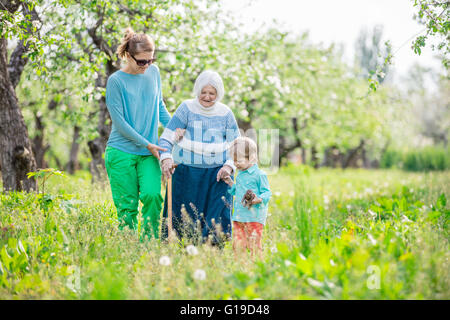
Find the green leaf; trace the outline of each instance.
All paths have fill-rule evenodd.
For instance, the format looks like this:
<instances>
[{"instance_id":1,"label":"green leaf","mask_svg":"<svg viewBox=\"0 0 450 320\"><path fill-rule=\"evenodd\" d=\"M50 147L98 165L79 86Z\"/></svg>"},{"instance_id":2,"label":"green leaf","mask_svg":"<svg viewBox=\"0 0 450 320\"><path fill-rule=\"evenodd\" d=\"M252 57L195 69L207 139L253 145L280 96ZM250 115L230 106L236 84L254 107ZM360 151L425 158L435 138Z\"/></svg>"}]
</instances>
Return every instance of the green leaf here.
<instances>
[{"instance_id":1,"label":"green leaf","mask_svg":"<svg viewBox=\"0 0 450 320\"><path fill-rule=\"evenodd\" d=\"M439 197L436 204L436 207L440 209L445 208L446 204L446 198L444 193L442 193Z\"/></svg>"}]
</instances>

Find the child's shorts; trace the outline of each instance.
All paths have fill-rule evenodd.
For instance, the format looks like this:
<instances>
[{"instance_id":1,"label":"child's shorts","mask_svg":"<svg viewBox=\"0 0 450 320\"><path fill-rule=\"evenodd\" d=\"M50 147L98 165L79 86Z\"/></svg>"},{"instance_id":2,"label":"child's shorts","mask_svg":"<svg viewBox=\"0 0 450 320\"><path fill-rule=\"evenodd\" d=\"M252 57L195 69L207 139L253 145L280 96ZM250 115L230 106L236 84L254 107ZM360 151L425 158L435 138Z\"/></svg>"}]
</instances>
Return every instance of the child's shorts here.
<instances>
[{"instance_id":1,"label":"child's shorts","mask_svg":"<svg viewBox=\"0 0 450 320\"><path fill-rule=\"evenodd\" d=\"M254 248L262 249L261 241L263 229L264 225L258 222L243 222L233 221L232 238L233 236L233 247L247 248L251 250Z\"/></svg>"}]
</instances>

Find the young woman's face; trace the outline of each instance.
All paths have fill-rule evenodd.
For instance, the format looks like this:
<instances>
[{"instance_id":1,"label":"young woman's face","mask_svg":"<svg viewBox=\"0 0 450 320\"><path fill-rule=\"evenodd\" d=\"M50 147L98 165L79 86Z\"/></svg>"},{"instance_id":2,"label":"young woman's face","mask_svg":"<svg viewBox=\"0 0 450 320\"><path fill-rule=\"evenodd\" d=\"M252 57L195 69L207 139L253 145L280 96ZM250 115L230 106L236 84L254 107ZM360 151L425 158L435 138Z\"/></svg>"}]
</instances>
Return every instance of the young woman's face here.
<instances>
[{"instance_id":1,"label":"young woman's face","mask_svg":"<svg viewBox=\"0 0 450 320\"><path fill-rule=\"evenodd\" d=\"M202 88L199 98L199 100L200 104L204 107L210 107L214 104L217 97L217 93L216 89L212 86L210 85L206 85L206 86Z\"/></svg>"},{"instance_id":2,"label":"young woman's face","mask_svg":"<svg viewBox=\"0 0 450 320\"><path fill-rule=\"evenodd\" d=\"M141 52L136 54L132 56L128 51L127 53L127 57L128 65L133 72L138 73L144 73L146 69L150 66L151 63L147 63L143 65L140 65L139 60L150 60L154 58L154 52Z\"/></svg>"}]
</instances>

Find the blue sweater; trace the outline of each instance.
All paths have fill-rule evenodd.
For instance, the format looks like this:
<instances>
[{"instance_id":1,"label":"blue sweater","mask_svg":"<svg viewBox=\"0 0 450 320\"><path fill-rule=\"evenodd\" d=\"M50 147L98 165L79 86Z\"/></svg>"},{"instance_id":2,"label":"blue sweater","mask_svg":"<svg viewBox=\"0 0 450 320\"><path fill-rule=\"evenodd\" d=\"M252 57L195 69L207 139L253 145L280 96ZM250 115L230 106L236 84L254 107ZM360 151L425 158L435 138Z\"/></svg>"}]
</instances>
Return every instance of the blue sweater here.
<instances>
[{"instance_id":1,"label":"blue sweater","mask_svg":"<svg viewBox=\"0 0 450 320\"><path fill-rule=\"evenodd\" d=\"M231 110L225 105L218 102L213 106L209 108L202 107L196 99L185 101L179 106L160 138L160 146L168 150L161 153L161 161L167 158L173 158L174 162L201 168L211 168L221 166L226 164L235 169L233 162L229 156L228 147L231 142L240 135L236 120ZM176 144L174 140L175 132L177 128L186 129L184 137Z\"/></svg>"},{"instance_id":2,"label":"blue sweater","mask_svg":"<svg viewBox=\"0 0 450 320\"><path fill-rule=\"evenodd\" d=\"M106 89L106 104L112 120L112 130L107 145L131 154L142 155L152 155L146 147L149 143L158 144L158 125L160 121L165 127L171 118L167 110L163 101L160 76L158 66L152 65L142 74L129 74L120 70L117 71L108 78Z\"/></svg>"}]
</instances>

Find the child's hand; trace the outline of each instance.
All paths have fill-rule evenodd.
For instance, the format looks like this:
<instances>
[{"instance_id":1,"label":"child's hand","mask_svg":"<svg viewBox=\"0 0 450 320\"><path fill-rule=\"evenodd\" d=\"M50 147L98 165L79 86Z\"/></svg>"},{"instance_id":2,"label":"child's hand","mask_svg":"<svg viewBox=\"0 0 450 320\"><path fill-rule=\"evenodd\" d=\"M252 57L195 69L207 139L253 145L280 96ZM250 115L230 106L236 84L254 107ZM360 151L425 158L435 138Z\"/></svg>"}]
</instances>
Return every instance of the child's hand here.
<instances>
[{"instance_id":1,"label":"child's hand","mask_svg":"<svg viewBox=\"0 0 450 320\"><path fill-rule=\"evenodd\" d=\"M262 203L262 199L258 197L255 196L251 202L252 205Z\"/></svg>"},{"instance_id":2,"label":"child's hand","mask_svg":"<svg viewBox=\"0 0 450 320\"><path fill-rule=\"evenodd\" d=\"M255 193L251 190L249 188L243 197L243 198L241 201L244 207L247 207L249 210L253 204L254 203L252 203L255 198L257 198Z\"/></svg>"}]
</instances>

